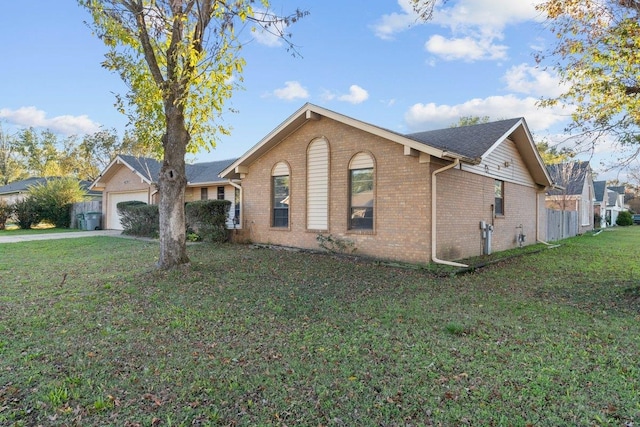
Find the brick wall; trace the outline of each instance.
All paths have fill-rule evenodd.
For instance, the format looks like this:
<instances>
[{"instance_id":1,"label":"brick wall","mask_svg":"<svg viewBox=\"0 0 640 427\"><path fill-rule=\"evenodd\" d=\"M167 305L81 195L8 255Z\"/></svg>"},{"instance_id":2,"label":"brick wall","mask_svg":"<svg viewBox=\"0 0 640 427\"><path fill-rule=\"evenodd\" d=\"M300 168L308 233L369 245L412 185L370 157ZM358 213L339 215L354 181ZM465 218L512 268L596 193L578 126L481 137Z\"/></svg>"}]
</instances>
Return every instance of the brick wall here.
<instances>
[{"instance_id":1,"label":"brick wall","mask_svg":"<svg viewBox=\"0 0 640 427\"><path fill-rule=\"evenodd\" d=\"M437 256L442 259L453 260L482 254L483 244L480 226L480 220L493 225L492 252L518 247L517 235L521 232L519 226L522 225L522 232L526 237L525 244L535 243L537 235L537 221L542 221L540 206L544 209L543 195L534 188L504 181L504 216L492 217L492 206L495 202L494 178L472 174L455 168L437 175L437 219L438 223L437 246Z\"/></svg>"},{"instance_id":2,"label":"brick wall","mask_svg":"<svg viewBox=\"0 0 640 427\"><path fill-rule=\"evenodd\" d=\"M419 163L416 157L404 156L402 146L327 118L309 122L251 165L247 176L243 179L244 205L244 229L248 231L250 241L316 249L320 248L316 239L318 230L306 230L306 182L307 146L314 138L325 137L329 144L329 229L324 232L334 237L353 241L358 253L388 259L428 263L430 251L430 231L428 219L430 215L430 188L429 165ZM354 155L362 151L370 153L375 161L375 223L373 232L361 232L348 230L348 196L349 162ZM290 223L287 229L270 228L271 218L271 170L278 161L286 161L291 170L290 193Z\"/></svg>"},{"instance_id":3,"label":"brick wall","mask_svg":"<svg viewBox=\"0 0 640 427\"><path fill-rule=\"evenodd\" d=\"M329 229L324 233L354 242L358 253L386 259L423 263L431 261L431 171L448 164L433 158L431 163L420 163L418 157L404 156L403 146L324 117L318 121L310 121L249 166L249 171L242 183L244 195L244 220L242 237L254 242L317 249L316 231L306 229L306 182L307 146L314 138L325 137L330 146ZM437 254L440 259L454 260L483 253L479 224L481 220L491 223L491 206L494 202L494 179L456 169L438 174ZM520 223L529 244L536 242L536 208L540 213L540 196L534 188L505 182L505 215L493 221L495 227L493 251L516 247ZM360 232L348 230L348 196L349 160L361 150L370 153L375 161L375 223L373 232ZM290 166L290 219L288 229L271 228L271 169L282 160Z\"/></svg>"}]
</instances>

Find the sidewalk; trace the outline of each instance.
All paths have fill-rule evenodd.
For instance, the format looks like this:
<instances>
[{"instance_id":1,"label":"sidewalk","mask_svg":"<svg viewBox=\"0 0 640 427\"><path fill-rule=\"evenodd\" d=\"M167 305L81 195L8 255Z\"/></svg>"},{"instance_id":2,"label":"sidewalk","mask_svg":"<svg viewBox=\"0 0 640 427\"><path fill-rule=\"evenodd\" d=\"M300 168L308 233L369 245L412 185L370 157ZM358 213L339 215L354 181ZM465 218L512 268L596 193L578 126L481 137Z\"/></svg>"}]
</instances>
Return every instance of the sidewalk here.
<instances>
[{"instance_id":1,"label":"sidewalk","mask_svg":"<svg viewBox=\"0 0 640 427\"><path fill-rule=\"evenodd\" d=\"M63 232L59 233L34 234L10 236L0 236L0 244L5 243L14 243L27 241L44 240L51 240L69 238L77 238L99 236L109 236L124 237L121 230L98 230L94 231Z\"/></svg>"}]
</instances>

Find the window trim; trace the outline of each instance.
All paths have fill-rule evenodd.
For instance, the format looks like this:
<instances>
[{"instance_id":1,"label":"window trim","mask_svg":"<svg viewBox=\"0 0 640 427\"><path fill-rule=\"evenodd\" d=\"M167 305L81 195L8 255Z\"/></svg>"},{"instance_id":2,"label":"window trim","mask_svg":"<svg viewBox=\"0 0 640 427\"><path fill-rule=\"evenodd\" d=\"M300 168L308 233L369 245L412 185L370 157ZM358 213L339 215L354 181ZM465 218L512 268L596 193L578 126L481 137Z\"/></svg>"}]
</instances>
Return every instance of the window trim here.
<instances>
[{"instance_id":1,"label":"window trim","mask_svg":"<svg viewBox=\"0 0 640 427\"><path fill-rule=\"evenodd\" d=\"M376 227L376 204L377 206L376 197L377 190L376 179L376 166L374 156L369 151L363 151L355 154L350 160L347 178L347 230L349 233L370 234L375 233ZM353 178L355 171L371 170L371 206L353 206ZM353 208L364 208L366 213L367 208L371 213L370 226L362 227L354 226L353 219Z\"/></svg>"},{"instance_id":2,"label":"window trim","mask_svg":"<svg viewBox=\"0 0 640 427\"><path fill-rule=\"evenodd\" d=\"M225 187L223 186L218 186L217 189L217 200L225 200Z\"/></svg>"},{"instance_id":3,"label":"window trim","mask_svg":"<svg viewBox=\"0 0 640 427\"><path fill-rule=\"evenodd\" d=\"M208 200L208 188L206 187L201 187L200 192L200 200Z\"/></svg>"},{"instance_id":4,"label":"window trim","mask_svg":"<svg viewBox=\"0 0 640 427\"><path fill-rule=\"evenodd\" d=\"M288 163L284 161L280 161L275 164L272 170L271 174L270 209L270 228L276 230L290 230L291 218L291 169ZM288 178L287 185L287 195L280 203L288 198L289 200L286 204L286 208L282 207L275 207L276 197L276 180L284 177ZM276 212L280 212L286 210L286 225L276 225ZM285 166L287 174L283 174ZM280 221L283 218L279 218Z\"/></svg>"},{"instance_id":5,"label":"window trim","mask_svg":"<svg viewBox=\"0 0 640 427\"><path fill-rule=\"evenodd\" d=\"M504 180L494 179L494 206L493 204L494 217L505 217L505 185ZM500 186L500 197L497 193L498 185ZM500 212L498 209L498 205L501 207ZM497 203L500 199L500 204Z\"/></svg>"}]
</instances>

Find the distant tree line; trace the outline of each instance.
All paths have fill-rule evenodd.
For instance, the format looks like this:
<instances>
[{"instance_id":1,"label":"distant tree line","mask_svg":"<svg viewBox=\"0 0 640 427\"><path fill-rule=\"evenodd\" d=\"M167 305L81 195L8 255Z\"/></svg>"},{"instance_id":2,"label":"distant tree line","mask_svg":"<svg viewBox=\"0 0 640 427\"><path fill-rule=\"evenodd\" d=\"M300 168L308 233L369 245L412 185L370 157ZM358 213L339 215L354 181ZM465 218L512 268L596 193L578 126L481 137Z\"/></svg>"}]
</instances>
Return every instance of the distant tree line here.
<instances>
[{"instance_id":1,"label":"distant tree line","mask_svg":"<svg viewBox=\"0 0 640 427\"><path fill-rule=\"evenodd\" d=\"M115 130L103 129L95 133L80 137L75 135L64 138L49 130L38 131L33 128L24 129L11 133L5 130L0 122L0 186L31 177L70 177L82 180L93 181L117 154L148 155L149 152L146 147L129 134L125 134L123 138L119 138Z\"/></svg>"}]
</instances>

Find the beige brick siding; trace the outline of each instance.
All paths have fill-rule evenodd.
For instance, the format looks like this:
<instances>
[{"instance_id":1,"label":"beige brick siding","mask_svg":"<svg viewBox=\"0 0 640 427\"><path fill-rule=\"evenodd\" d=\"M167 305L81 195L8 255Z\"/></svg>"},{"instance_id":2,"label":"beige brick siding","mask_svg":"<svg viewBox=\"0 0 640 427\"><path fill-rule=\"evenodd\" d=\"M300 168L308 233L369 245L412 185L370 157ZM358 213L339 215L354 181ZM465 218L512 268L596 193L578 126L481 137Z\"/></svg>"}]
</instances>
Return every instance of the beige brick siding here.
<instances>
[{"instance_id":1,"label":"beige brick siding","mask_svg":"<svg viewBox=\"0 0 640 427\"><path fill-rule=\"evenodd\" d=\"M329 144L329 221L327 233L335 237L353 241L358 253L382 258L418 262L428 262L430 232L427 219L430 214L429 189L429 164L419 164L418 158L403 156L403 147L367 133L324 117L320 121L308 123L250 166L248 175L243 179L245 228L251 241L317 249L316 231L306 229L306 208L307 146L314 138L325 137ZM373 232L348 230L348 196L349 162L354 155L362 151L370 153L375 162L375 208ZM287 230L271 228L271 207L270 203L271 185L270 171L278 161L287 161L291 170L290 193L290 221Z\"/></svg>"},{"instance_id":2,"label":"beige brick siding","mask_svg":"<svg viewBox=\"0 0 640 427\"><path fill-rule=\"evenodd\" d=\"M328 233L334 237L353 241L358 253L385 259L422 263L431 261L431 172L447 163L420 163L418 157L406 156L401 145L324 117L320 120L307 123L249 166L248 174L242 180L244 196L244 233L241 237L256 242L317 249L316 231L306 229L306 169L308 144L316 138L325 137L329 144L329 216ZM494 179L455 169L438 174L438 257L451 260L481 254L482 246L479 224L481 219L491 223L490 205L494 203ZM538 195L534 187L505 183L505 217L494 220L495 228L493 251L516 247L517 226L523 224L528 244L536 241L536 212ZM375 201L374 228L372 232L348 230L348 198L349 162L356 153L368 152L375 160ZM286 161L290 167L290 219L288 229L271 228L271 169L279 161Z\"/></svg>"},{"instance_id":3,"label":"beige brick siding","mask_svg":"<svg viewBox=\"0 0 640 427\"><path fill-rule=\"evenodd\" d=\"M483 246L480 225L481 220L494 226L492 242L492 252L518 247L517 236L520 232L520 224L526 237L525 244L535 243L537 233L536 210L540 213L540 203L544 207L543 198L545 193L538 193L535 188L504 181L504 216L497 216L492 220L492 206L495 202L494 178L474 174L456 169L452 169L437 176L437 222L437 256L442 259L459 259L482 254Z\"/></svg>"}]
</instances>

